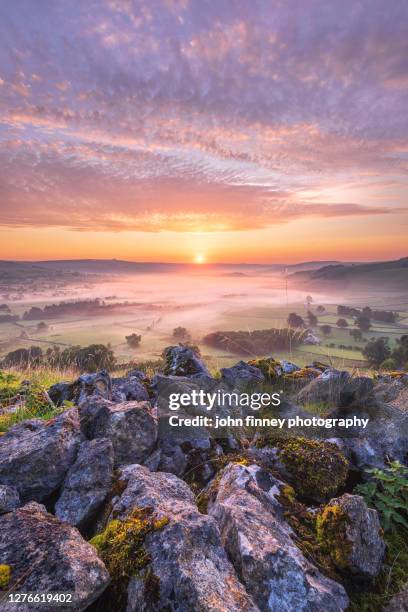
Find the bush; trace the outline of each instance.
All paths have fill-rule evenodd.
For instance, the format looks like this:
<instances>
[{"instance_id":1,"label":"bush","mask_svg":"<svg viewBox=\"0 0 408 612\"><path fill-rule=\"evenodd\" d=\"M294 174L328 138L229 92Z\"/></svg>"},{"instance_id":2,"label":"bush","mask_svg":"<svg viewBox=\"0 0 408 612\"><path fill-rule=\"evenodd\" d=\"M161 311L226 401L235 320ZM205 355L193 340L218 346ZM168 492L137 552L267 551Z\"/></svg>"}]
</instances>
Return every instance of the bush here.
<instances>
[{"instance_id":1,"label":"bush","mask_svg":"<svg viewBox=\"0 0 408 612\"><path fill-rule=\"evenodd\" d=\"M381 338L372 339L367 343L362 352L371 365L379 366L383 362L390 357L391 353L388 343L388 338L384 337L379 337Z\"/></svg>"},{"instance_id":2,"label":"bush","mask_svg":"<svg viewBox=\"0 0 408 612\"><path fill-rule=\"evenodd\" d=\"M386 359L380 364L380 368L381 370L392 371L396 370L397 366L397 363L395 359L390 357L391 358Z\"/></svg>"},{"instance_id":3,"label":"bush","mask_svg":"<svg viewBox=\"0 0 408 612\"><path fill-rule=\"evenodd\" d=\"M173 329L172 337L182 342L190 340L191 336L190 332L184 327L180 326L179 326Z\"/></svg>"},{"instance_id":4,"label":"bush","mask_svg":"<svg viewBox=\"0 0 408 612\"><path fill-rule=\"evenodd\" d=\"M135 333L133 333L125 337L126 341L128 345L132 348L137 348L140 344L142 337L142 336Z\"/></svg>"},{"instance_id":5,"label":"bush","mask_svg":"<svg viewBox=\"0 0 408 612\"><path fill-rule=\"evenodd\" d=\"M375 468L367 471L372 475L372 479L368 482L362 485L356 486L356 491L363 496L368 506L376 509L379 513L382 526L385 532L392 531L402 527L408 530L408 468L396 461L390 462L389 466L386 470L382 470Z\"/></svg>"}]
</instances>

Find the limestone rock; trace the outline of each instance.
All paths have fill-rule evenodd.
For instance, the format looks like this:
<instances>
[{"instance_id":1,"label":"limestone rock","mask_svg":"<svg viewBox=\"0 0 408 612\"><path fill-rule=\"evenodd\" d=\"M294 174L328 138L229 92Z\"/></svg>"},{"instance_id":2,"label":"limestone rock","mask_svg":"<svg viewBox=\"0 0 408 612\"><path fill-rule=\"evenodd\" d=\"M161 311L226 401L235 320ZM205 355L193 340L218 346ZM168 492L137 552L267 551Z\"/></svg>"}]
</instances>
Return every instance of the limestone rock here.
<instances>
[{"instance_id":1,"label":"limestone rock","mask_svg":"<svg viewBox=\"0 0 408 612\"><path fill-rule=\"evenodd\" d=\"M112 518L123 519L130 515L134 508L150 508L158 518L168 517L168 524L161 529L147 535L144 545L151 561L145 573L130 580L128 591L128 612L141 612L153 609L159 610L166 609L183 611L194 610L216 610L220 612L228 612L255 611L257 608L239 581L221 545L219 531L213 519L199 513L194 502L194 497L188 486L174 475L158 472L154 474L142 466L132 465L122 469L121 478L127 481L127 487L113 506ZM145 596L144 585L146 575L155 576L159 587L156 601L152 609Z\"/></svg>"},{"instance_id":2,"label":"limestone rock","mask_svg":"<svg viewBox=\"0 0 408 612\"><path fill-rule=\"evenodd\" d=\"M114 456L112 442L107 439L102 438L84 442L80 447L76 461L69 470L63 484L61 494L55 506L55 514L60 520L65 521L79 528L84 528L95 515L107 497L112 484Z\"/></svg>"},{"instance_id":3,"label":"limestone rock","mask_svg":"<svg viewBox=\"0 0 408 612\"><path fill-rule=\"evenodd\" d=\"M124 402L116 404L100 398L90 397L80 408L81 427L84 434L88 439L101 438L107 438L111 440L114 450L115 466L143 461L149 456L153 449L157 438L157 424L152 412L151 405L147 402Z\"/></svg>"},{"instance_id":4,"label":"limestone rock","mask_svg":"<svg viewBox=\"0 0 408 612\"><path fill-rule=\"evenodd\" d=\"M42 501L60 487L69 468L75 461L78 448L83 438L81 434L77 408L71 408L50 421L36 419L25 421L14 426L5 435L0 437L0 484L16 487L23 502L30 500Z\"/></svg>"},{"instance_id":5,"label":"limestone rock","mask_svg":"<svg viewBox=\"0 0 408 612\"><path fill-rule=\"evenodd\" d=\"M0 485L0 514L3 514L12 511L16 509L21 505L20 501L20 497L17 488L13 486Z\"/></svg>"},{"instance_id":6,"label":"limestone rock","mask_svg":"<svg viewBox=\"0 0 408 612\"><path fill-rule=\"evenodd\" d=\"M72 604L59 607L55 609L74 609L79 612L86 609L106 588L110 580L109 575L103 563L98 557L93 547L84 540L75 528L47 513L39 504L31 503L2 517L2 527L0 531L0 557L2 564L10 565L11 571L10 584L18 584L17 592L39 592L72 593ZM44 605L34 603L26 604L18 604L18 612L35 612L45 610ZM16 604L3 602L1 606L2 612L13 612L16 608Z\"/></svg>"},{"instance_id":7,"label":"limestone rock","mask_svg":"<svg viewBox=\"0 0 408 612\"><path fill-rule=\"evenodd\" d=\"M285 521L282 508L277 497L283 484L258 466L244 466L231 463L225 470L219 483L217 495L209 511L219 524L222 540L229 557L232 561L241 580L261 610L276 612L276 610L314 612L331 612L347 609L348 598L342 586L321 574L319 570L307 560L290 539L291 530Z\"/></svg>"}]
</instances>

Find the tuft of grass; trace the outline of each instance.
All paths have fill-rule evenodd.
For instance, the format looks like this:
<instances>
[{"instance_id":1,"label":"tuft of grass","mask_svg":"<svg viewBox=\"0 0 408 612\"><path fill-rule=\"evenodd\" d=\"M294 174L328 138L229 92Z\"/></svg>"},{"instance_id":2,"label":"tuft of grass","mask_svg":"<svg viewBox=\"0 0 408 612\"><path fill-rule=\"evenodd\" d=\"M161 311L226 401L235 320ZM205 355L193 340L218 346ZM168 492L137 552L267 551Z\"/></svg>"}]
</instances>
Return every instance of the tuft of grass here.
<instances>
[{"instance_id":1,"label":"tuft of grass","mask_svg":"<svg viewBox=\"0 0 408 612\"><path fill-rule=\"evenodd\" d=\"M72 379L72 374L49 368L41 368L24 372L24 377L21 373L10 371L0 371L0 433L4 433L16 424L25 420L37 418L46 420L54 417L63 410L55 406L49 397L47 391L51 385L63 379ZM9 408L13 406L18 406L13 412Z\"/></svg>"}]
</instances>

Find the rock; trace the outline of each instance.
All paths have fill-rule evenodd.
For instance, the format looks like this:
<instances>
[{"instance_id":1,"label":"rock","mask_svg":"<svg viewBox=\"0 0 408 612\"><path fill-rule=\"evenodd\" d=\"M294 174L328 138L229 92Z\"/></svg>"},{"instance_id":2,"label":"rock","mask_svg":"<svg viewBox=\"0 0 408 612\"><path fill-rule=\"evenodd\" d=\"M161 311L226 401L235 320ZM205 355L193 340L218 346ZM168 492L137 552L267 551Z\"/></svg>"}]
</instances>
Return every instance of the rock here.
<instances>
[{"instance_id":1,"label":"rock","mask_svg":"<svg viewBox=\"0 0 408 612\"><path fill-rule=\"evenodd\" d=\"M335 565L341 570L363 579L373 579L380 571L385 551L385 544L381 536L381 529L377 511L373 509L369 509L361 496L345 494L338 498L332 499L329 503L317 516L317 536L322 545L326 547Z\"/></svg>"},{"instance_id":2,"label":"rock","mask_svg":"<svg viewBox=\"0 0 408 612\"><path fill-rule=\"evenodd\" d=\"M149 397L148 393L139 376L126 376L128 377L114 378L112 380L112 400L116 402L131 401L148 401Z\"/></svg>"},{"instance_id":3,"label":"rock","mask_svg":"<svg viewBox=\"0 0 408 612\"><path fill-rule=\"evenodd\" d=\"M43 501L52 493L60 487L70 466L74 463L79 445L83 439L81 432L77 409L73 408L64 412L54 419L47 421L36 419L25 421L14 426L5 435L0 438L0 484L16 487L23 502L30 500Z\"/></svg>"},{"instance_id":4,"label":"rock","mask_svg":"<svg viewBox=\"0 0 408 612\"><path fill-rule=\"evenodd\" d=\"M408 582L407 582L401 592L394 596L391 600L389 604L385 609L385 612L406 612L408 609Z\"/></svg>"},{"instance_id":5,"label":"rock","mask_svg":"<svg viewBox=\"0 0 408 612\"><path fill-rule=\"evenodd\" d=\"M116 404L103 399L91 397L81 406L80 411L81 428L84 434L88 439L101 438L107 438L111 440L114 450L115 466L144 461L153 450L157 437L157 424L152 412L151 405L147 402L124 402Z\"/></svg>"},{"instance_id":6,"label":"rock","mask_svg":"<svg viewBox=\"0 0 408 612\"><path fill-rule=\"evenodd\" d=\"M136 509L151 509L154 515L164 526L149 533L144 542L144 548L150 559L149 565L137 577L131 578L128 588L127 612L141 612L149 610L214 610L225 612L255 611L257 608L240 583L221 545L219 531L213 518L198 513L192 492L185 483L172 474L154 473L139 465L132 465L122 469L121 478L127 482L127 487L113 506L111 518L125 520ZM153 606L146 595L146 584L153 579L157 586Z\"/></svg>"},{"instance_id":7,"label":"rock","mask_svg":"<svg viewBox=\"0 0 408 612\"><path fill-rule=\"evenodd\" d=\"M345 485L347 479L349 466L346 458L337 444L326 441L321 441L300 437L295 437L273 443L272 447L267 445L259 447L253 446L250 450L250 455L264 466L273 469L286 481L290 483L301 497L314 502L321 503L326 501L335 494Z\"/></svg>"},{"instance_id":8,"label":"rock","mask_svg":"<svg viewBox=\"0 0 408 612\"><path fill-rule=\"evenodd\" d=\"M215 501L210 505L209 512L219 524L223 543L229 557L232 561L241 580L261 610L318 612L322 610L327 612L344 610L348 604L348 598L342 586L321 574L319 570L307 560L290 539L291 530L284 519L284 508L280 505L278 497L282 490L283 483L258 466L244 466L236 464L229 464L221 476Z\"/></svg>"},{"instance_id":9,"label":"rock","mask_svg":"<svg viewBox=\"0 0 408 612\"><path fill-rule=\"evenodd\" d=\"M86 609L104 590L109 582L109 575L103 563L98 557L94 548L84 540L75 528L59 520L47 512L37 504L31 503L2 517L2 527L0 531L0 558L2 563L11 567L10 583L18 585L18 592L36 592L72 593L72 604L59 607L55 609L74 609L79 612ZM18 607L19 612L29 612L44 611L44 605L33 603L28 604L20 603ZM2 612L12 612L17 608L15 603L2 603L1 608Z\"/></svg>"},{"instance_id":10,"label":"rock","mask_svg":"<svg viewBox=\"0 0 408 612\"><path fill-rule=\"evenodd\" d=\"M370 404L348 412L346 417L356 417L369 419L366 429L359 429L347 435L344 430L332 431L332 435L336 438L338 444L353 466L365 476L366 471L375 467L382 469L388 464L389 460L395 460L405 464L408 456L408 412L392 405L378 402ZM329 413L330 418L344 417L343 409L338 408Z\"/></svg>"},{"instance_id":11,"label":"rock","mask_svg":"<svg viewBox=\"0 0 408 612\"><path fill-rule=\"evenodd\" d=\"M164 375L185 376L204 375L209 377L209 372L204 363L192 348L183 345L167 347L164 351L164 356L166 363L164 370Z\"/></svg>"},{"instance_id":12,"label":"rock","mask_svg":"<svg viewBox=\"0 0 408 612\"><path fill-rule=\"evenodd\" d=\"M367 402L371 395L374 387L372 379L365 377L351 377L348 372L330 369L323 372L316 378L300 390L297 396L297 401L302 404L310 403L335 405L341 407L355 406Z\"/></svg>"},{"instance_id":13,"label":"rock","mask_svg":"<svg viewBox=\"0 0 408 612\"><path fill-rule=\"evenodd\" d=\"M52 386L47 392L53 402L58 406L62 405L64 401L69 401L79 405L85 401L89 396L97 395L109 400L112 399L112 384L110 376L106 370L102 370L96 373L83 374L75 381L71 383L62 382Z\"/></svg>"},{"instance_id":14,"label":"rock","mask_svg":"<svg viewBox=\"0 0 408 612\"><path fill-rule=\"evenodd\" d=\"M242 361L229 368L222 368L220 371L222 378L230 387L239 387L249 385L256 385L265 381L265 376L259 368Z\"/></svg>"},{"instance_id":15,"label":"rock","mask_svg":"<svg viewBox=\"0 0 408 612\"><path fill-rule=\"evenodd\" d=\"M76 461L69 470L63 484L61 494L55 506L55 514L59 519L79 528L86 528L90 521L101 507L109 492L112 484L114 456L112 442L107 439L102 438L84 442L80 447Z\"/></svg>"},{"instance_id":16,"label":"rock","mask_svg":"<svg viewBox=\"0 0 408 612\"><path fill-rule=\"evenodd\" d=\"M298 371L301 369L297 365L289 361L283 359L283 360L280 361L282 368L284 374L291 374L296 371Z\"/></svg>"},{"instance_id":17,"label":"rock","mask_svg":"<svg viewBox=\"0 0 408 612\"><path fill-rule=\"evenodd\" d=\"M15 486L0 485L0 514L3 514L12 511L16 509L21 505L20 498L18 491Z\"/></svg>"}]
</instances>

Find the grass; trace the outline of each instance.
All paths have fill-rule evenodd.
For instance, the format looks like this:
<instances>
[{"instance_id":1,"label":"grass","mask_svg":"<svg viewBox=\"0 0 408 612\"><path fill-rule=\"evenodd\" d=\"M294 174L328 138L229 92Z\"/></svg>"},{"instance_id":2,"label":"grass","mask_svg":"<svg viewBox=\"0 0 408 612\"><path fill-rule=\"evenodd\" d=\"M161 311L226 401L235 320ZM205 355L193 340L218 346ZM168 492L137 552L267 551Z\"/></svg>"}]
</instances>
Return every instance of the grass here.
<instances>
[{"instance_id":1,"label":"grass","mask_svg":"<svg viewBox=\"0 0 408 612\"><path fill-rule=\"evenodd\" d=\"M47 420L61 412L61 408L57 408L50 399L47 392L50 386L63 380L70 380L74 377L74 373L70 371L64 371L48 368L40 368L23 372L11 371L0 371L0 408L2 412L0 416L0 434L4 433L16 424L25 420L37 418ZM13 412L9 412L6 407L18 404L18 408Z\"/></svg>"}]
</instances>

